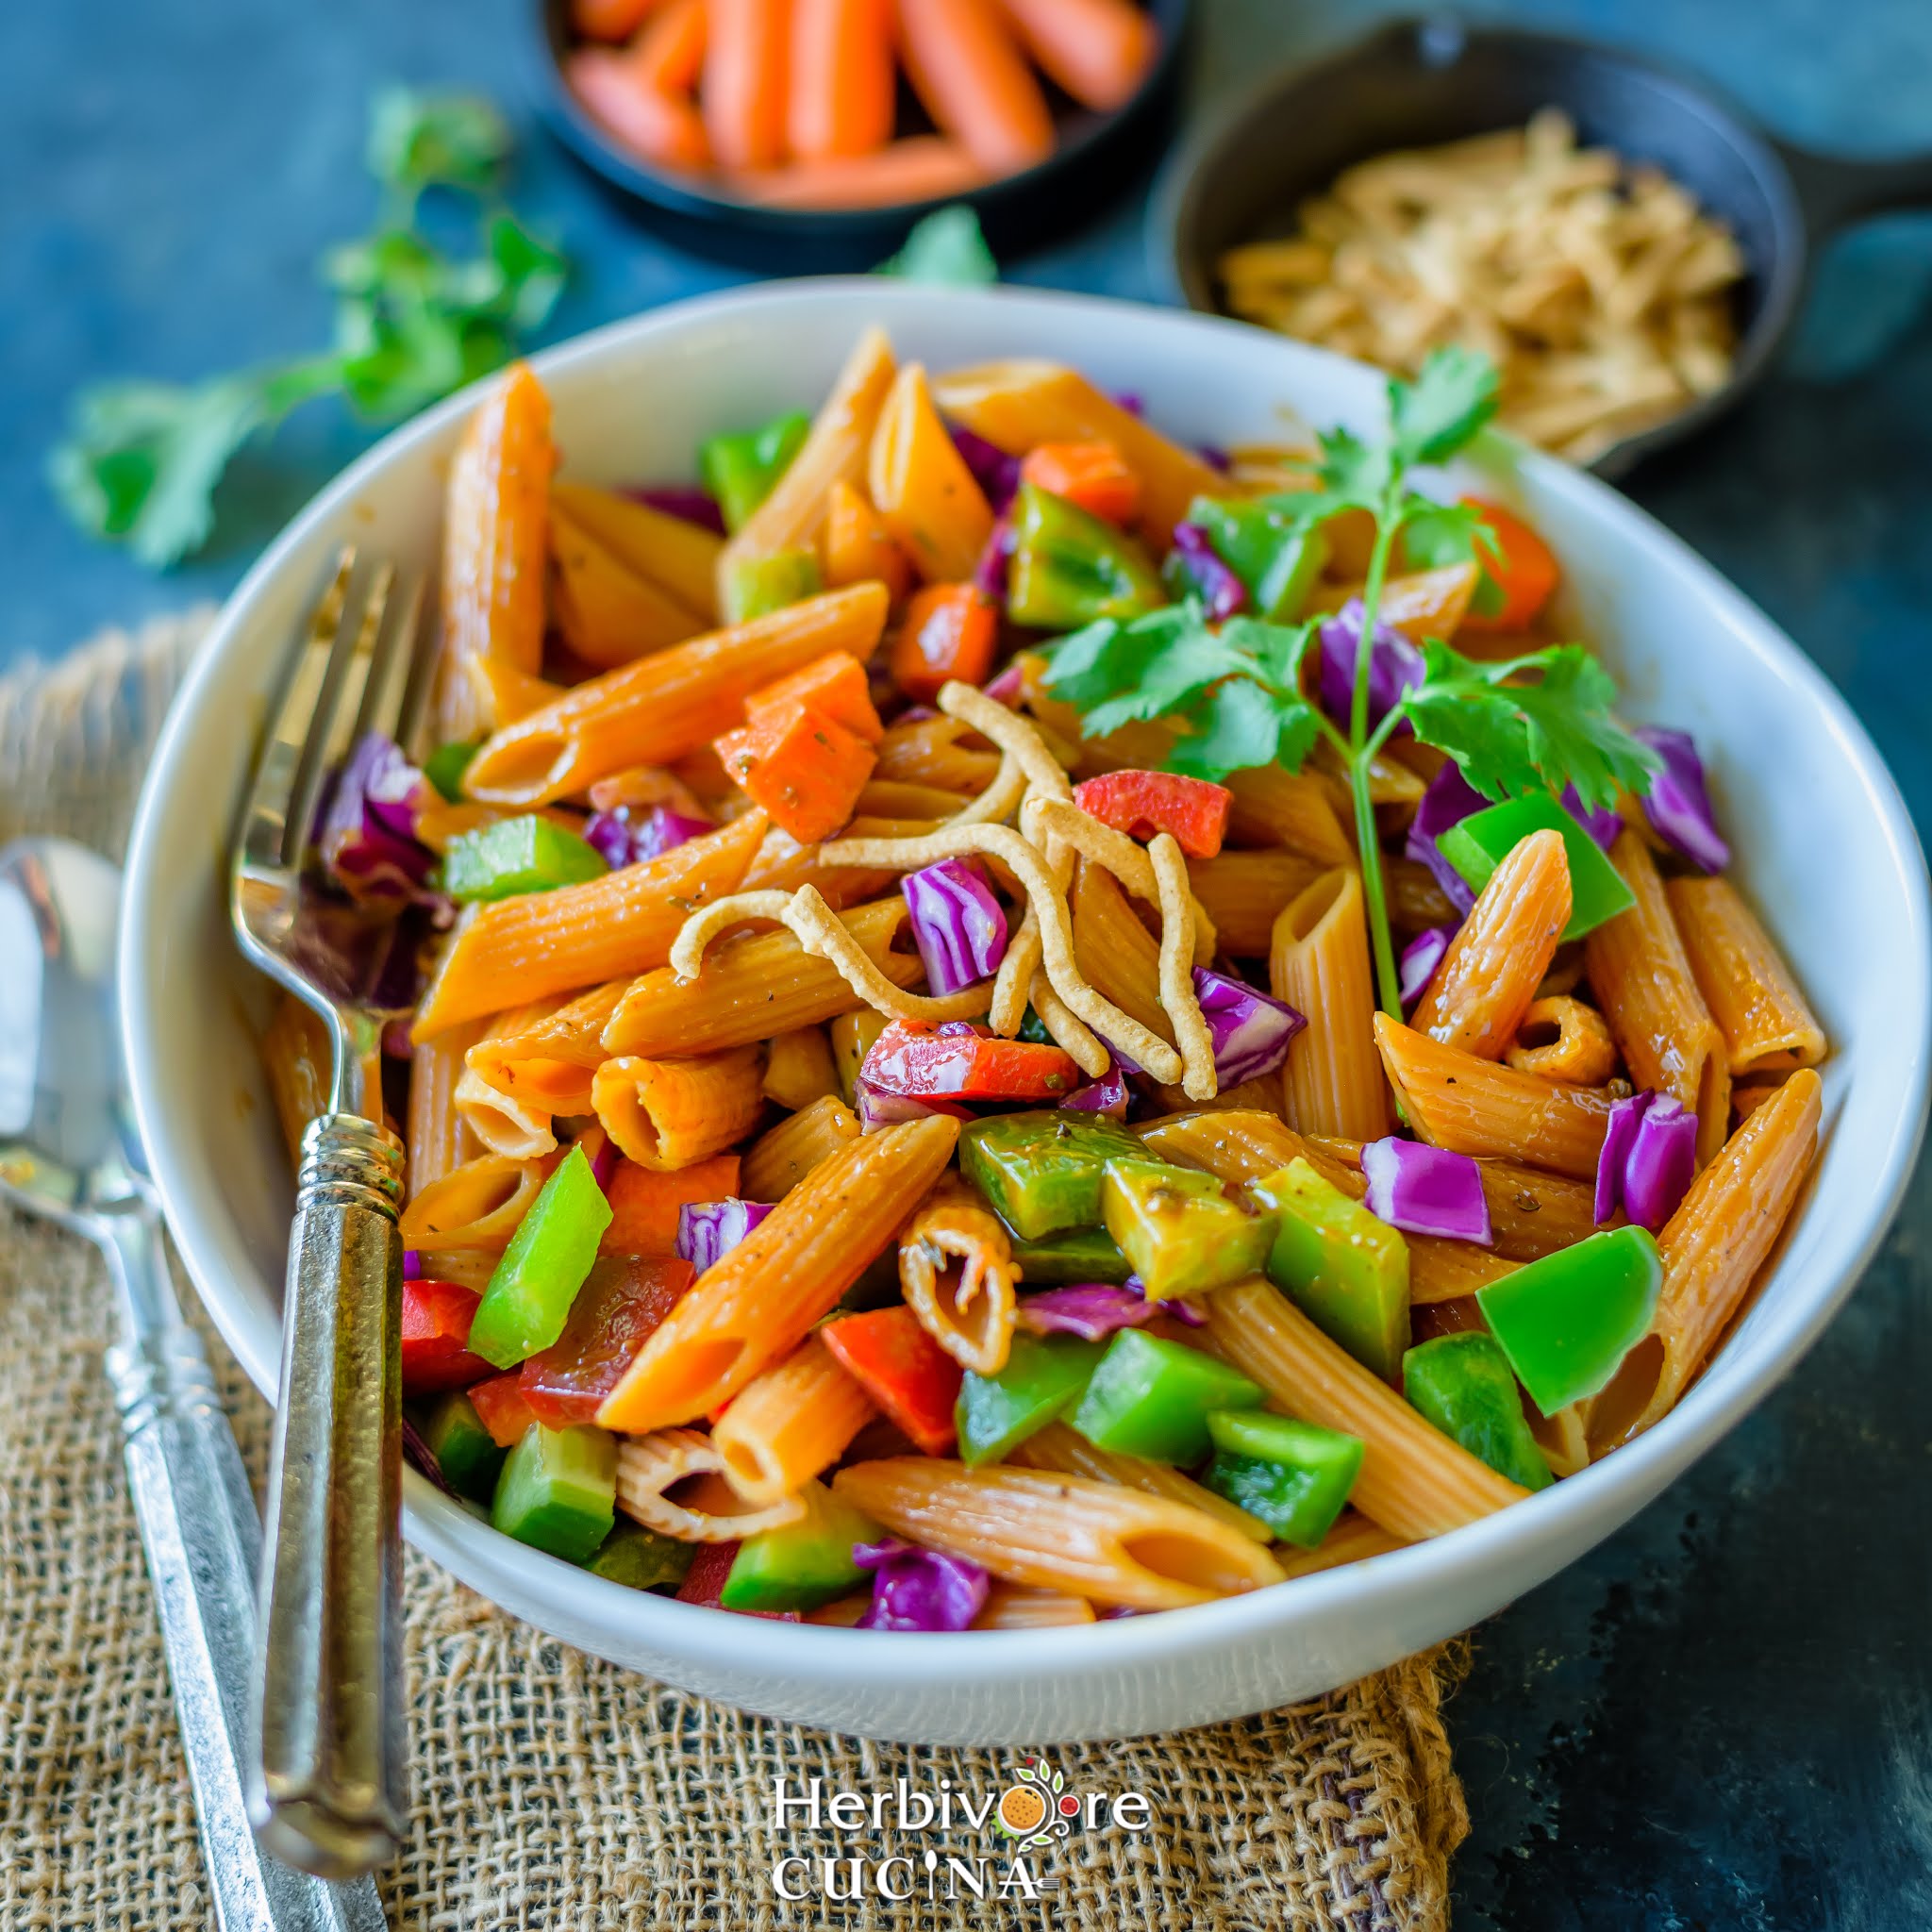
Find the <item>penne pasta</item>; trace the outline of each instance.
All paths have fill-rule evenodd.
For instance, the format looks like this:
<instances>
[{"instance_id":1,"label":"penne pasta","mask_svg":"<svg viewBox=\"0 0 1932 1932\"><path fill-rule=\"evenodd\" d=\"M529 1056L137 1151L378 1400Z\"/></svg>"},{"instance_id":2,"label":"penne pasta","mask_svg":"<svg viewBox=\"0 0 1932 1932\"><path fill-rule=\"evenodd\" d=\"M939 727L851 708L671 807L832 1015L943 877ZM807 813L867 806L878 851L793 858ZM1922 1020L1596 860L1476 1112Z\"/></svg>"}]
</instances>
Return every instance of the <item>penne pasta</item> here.
<instances>
[{"instance_id":1,"label":"penne pasta","mask_svg":"<svg viewBox=\"0 0 1932 1932\"><path fill-rule=\"evenodd\" d=\"M660 589L699 618L713 624L719 616L714 577L723 541L702 525L612 491L560 480L550 487L553 515L561 514L615 556L631 573Z\"/></svg>"},{"instance_id":2,"label":"penne pasta","mask_svg":"<svg viewBox=\"0 0 1932 1932\"><path fill-rule=\"evenodd\" d=\"M465 1062L485 1083L512 1098L558 1117L590 1113L593 1072L608 1057L600 1037L630 982L619 979L564 1001L544 1001L513 1010L517 1024L512 1027L509 1015L468 1050ZM445 1039L465 1037L465 1025L416 1045L415 1056L436 1049Z\"/></svg>"},{"instance_id":3,"label":"penne pasta","mask_svg":"<svg viewBox=\"0 0 1932 1932\"><path fill-rule=\"evenodd\" d=\"M1544 976L1571 914L1572 896L1566 849L1560 833L1547 828L1523 839L1497 865L1421 994L1407 1023L1415 1031L1485 1059L1499 1059L1511 1041Z\"/></svg>"},{"instance_id":4,"label":"penne pasta","mask_svg":"<svg viewBox=\"0 0 1932 1932\"><path fill-rule=\"evenodd\" d=\"M639 1435L620 1443L617 1456L616 1502L630 1517L660 1534L687 1541L730 1542L798 1521L806 1513L803 1499L791 1494L762 1505L748 1505L725 1479L724 1460L711 1439L695 1430L675 1428Z\"/></svg>"},{"instance_id":5,"label":"penne pasta","mask_svg":"<svg viewBox=\"0 0 1932 1932\"><path fill-rule=\"evenodd\" d=\"M637 1433L689 1422L719 1408L771 1362L789 1353L862 1274L947 1165L958 1134L956 1120L935 1116L894 1125L848 1143L807 1175L748 1236L701 1276L650 1337L598 1412L601 1426Z\"/></svg>"},{"instance_id":6,"label":"penne pasta","mask_svg":"<svg viewBox=\"0 0 1932 1932\"><path fill-rule=\"evenodd\" d=\"M592 1080L592 1107L601 1124L626 1158L644 1168L668 1172L684 1168L730 1147L752 1129L764 1111L762 1048L747 1045L714 1055L689 1058L614 1058L602 1063Z\"/></svg>"},{"instance_id":7,"label":"penne pasta","mask_svg":"<svg viewBox=\"0 0 1932 1932\"><path fill-rule=\"evenodd\" d=\"M1210 859L1190 859L1188 868L1193 893L1218 932L1223 951L1238 958L1267 958L1276 919L1289 903L1313 880L1319 869L1314 861L1286 849L1246 851L1224 850Z\"/></svg>"},{"instance_id":8,"label":"penne pasta","mask_svg":"<svg viewBox=\"0 0 1932 1932\"><path fill-rule=\"evenodd\" d=\"M554 1151L558 1144L552 1115L489 1086L475 1072L463 1068L454 1087L454 1108L460 1124L485 1151L515 1159L534 1159Z\"/></svg>"},{"instance_id":9,"label":"penne pasta","mask_svg":"<svg viewBox=\"0 0 1932 1932\"><path fill-rule=\"evenodd\" d=\"M710 1440L726 1479L747 1506L776 1504L835 1463L875 1411L870 1398L814 1334L746 1385L729 1403L712 1429Z\"/></svg>"},{"instance_id":10,"label":"penne pasta","mask_svg":"<svg viewBox=\"0 0 1932 1932\"><path fill-rule=\"evenodd\" d=\"M333 1058L325 1022L292 993L281 992L274 1013L258 1042L268 1084L293 1168L299 1168L303 1136L309 1122L328 1111ZM425 1123L435 1142L442 1147L444 1169L454 1159L455 1120L447 1091L441 1096L448 1125Z\"/></svg>"},{"instance_id":11,"label":"penne pasta","mask_svg":"<svg viewBox=\"0 0 1932 1932\"><path fill-rule=\"evenodd\" d=\"M1014 1324L1016 1268L1008 1229L963 1179L950 1173L941 1178L900 1236L899 1277L906 1303L929 1336L960 1366L985 1376L996 1375L1007 1362Z\"/></svg>"},{"instance_id":12,"label":"penne pasta","mask_svg":"<svg viewBox=\"0 0 1932 1932\"><path fill-rule=\"evenodd\" d=\"M1356 1508L1345 1509L1319 1546L1311 1550L1293 1550L1284 1546L1280 1558L1285 1575L1291 1578L1308 1575L1376 1556L1406 1546L1406 1540L1396 1536Z\"/></svg>"},{"instance_id":13,"label":"penne pasta","mask_svg":"<svg viewBox=\"0 0 1932 1932\"><path fill-rule=\"evenodd\" d=\"M413 1049L409 1060L409 1089L406 1120L407 1186L409 1196L455 1170L481 1151L474 1131L457 1107L458 1086L467 1075L466 1056L478 1043L483 1023L472 1021Z\"/></svg>"},{"instance_id":14,"label":"penne pasta","mask_svg":"<svg viewBox=\"0 0 1932 1932\"><path fill-rule=\"evenodd\" d=\"M1814 1070L1795 1072L1771 1099L1756 1108L1710 1164L1701 1172L1657 1240L1664 1265L1663 1284L1649 1336L1627 1355L1614 1380L1590 1404L1587 1424L1591 1449L1598 1454L1649 1428L1674 1407L1740 1308L1794 1205L1816 1157L1822 1105L1822 1086Z\"/></svg>"},{"instance_id":15,"label":"penne pasta","mask_svg":"<svg viewBox=\"0 0 1932 1932\"><path fill-rule=\"evenodd\" d=\"M836 1093L825 1095L777 1123L752 1144L743 1157L741 1181L746 1198L770 1203L782 1199L814 1169L860 1137L859 1123Z\"/></svg>"},{"instance_id":16,"label":"penne pasta","mask_svg":"<svg viewBox=\"0 0 1932 1932\"><path fill-rule=\"evenodd\" d=\"M1395 855L1384 860L1384 883L1390 908L1391 923L1398 933L1412 934L1435 926L1456 926L1462 915L1432 874L1419 861Z\"/></svg>"},{"instance_id":17,"label":"penne pasta","mask_svg":"<svg viewBox=\"0 0 1932 1932\"><path fill-rule=\"evenodd\" d=\"M1270 951L1271 991L1309 1021L1291 1044L1283 1071L1283 1111L1290 1124L1305 1133L1337 1135L1363 1141L1382 1137L1388 1126L1387 1089L1372 1029L1376 1015L1361 885L1358 874L1339 867L1322 874L1291 900L1276 920Z\"/></svg>"},{"instance_id":18,"label":"penne pasta","mask_svg":"<svg viewBox=\"0 0 1932 1932\"><path fill-rule=\"evenodd\" d=\"M556 623L571 654L597 671L613 668L699 634L708 627L704 618L635 572L554 503L550 517L549 540L553 578L550 603Z\"/></svg>"},{"instance_id":19,"label":"penne pasta","mask_svg":"<svg viewBox=\"0 0 1932 1932\"><path fill-rule=\"evenodd\" d=\"M761 688L835 650L867 660L879 641L887 613L884 587L869 582L812 597L747 622L702 635L577 684L551 704L496 731L478 751L465 774L465 791L485 803L525 808L553 802L629 766L670 763L742 723L744 700Z\"/></svg>"},{"instance_id":20,"label":"penne pasta","mask_svg":"<svg viewBox=\"0 0 1932 1932\"><path fill-rule=\"evenodd\" d=\"M1008 1467L970 1469L955 1460L907 1457L850 1465L834 1477L833 1492L911 1541L974 1561L1006 1581L1137 1609L1173 1608L1240 1593L1281 1579L1280 1568L1263 1547L1214 1516L1168 1498L1090 1479Z\"/></svg>"},{"instance_id":21,"label":"penne pasta","mask_svg":"<svg viewBox=\"0 0 1932 1932\"><path fill-rule=\"evenodd\" d=\"M416 1191L399 1217L405 1248L494 1249L504 1248L538 1195L555 1157L522 1161L498 1155L482 1155Z\"/></svg>"},{"instance_id":22,"label":"penne pasta","mask_svg":"<svg viewBox=\"0 0 1932 1932\"><path fill-rule=\"evenodd\" d=\"M1063 1422L1053 1422L1018 1443L1004 1459L1008 1465L1059 1473L1119 1485L1186 1505L1219 1520L1240 1534L1264 1545L1274 1541L1274 1532L1259 1520L1168 1464L1119 1454L1094 1445Z\"/></svg>"},{"instance_id":23,"label":"penne pasta","mask_svg":"<svg viewBox=\"0 0 1932 1932\"><path fill-rule=\"evenodd\" d=\"M975 1630L1001 1630L1060 1626L1095 1622L1092 1606L1082 1598L1060 1591L1028 1588L997 1580L990 1585L985 1604L970 1627Z\"/></svg>"},{"instance_id":24,"label":"penne pasta","mask_svg":"<svg viewBox=\"0 0 1932 1932\"><path fill-rule=\"evenodd\" d=\"M1783 958L1759 922L1726 877L1674 877L1664 889L1694 977L1724 1041L1729 1070L1736 1076L1816 1065L1825 1052L1825 1038Z\"/></svg>"},{"instance_id":25,"label":"penne pasta","mask_svg":"<svg viewBox=\"0 0 1932 1932\"><path fill-rule=\"evenodd\" d=\"M1001 764L1000 753L961 741L976 737L962 721L942 716L901 721L887 727L878 743L874 781L905 782L972 796L982 792L996 779Z\"/></svg>"},{"instance_id":26,"label":"penne pasta","mask_svg":"<svg viewBox=\"0 0 1932 1932\"><path fill-rule=\"evenodd\" d=\"M1602 1091L1570 1087L1485 1060L1441 1044L1377 1013L1374 1023L1376 1042L1389 1078L1417 1136L1429 1142L1460 1153L1515 1160L1579 1180L1594 1178L1611 1102Z\"/></svg>"},{"instance_id":27,"label":"penne pasta","mask_svg":"<svg viewBox=\"0 0 1932 1932\"><path fill-rule=\"evenodd\" d=\"M1585 940L1585 961L1591 986L1637 1086L1669 1095L1699 1118L1698 1160L1707 1163L1722 1144L1728 1127L1730 1074L1725 1043L1697 985L1650 849L1633 830L1623 831L1609 856L1637 900L1635 906L1593 929Z\"/></svg>"},{"instance_id":28,"label":"penne pasta","mask_svg":"<svg viewBox=\"0 0 1932 1932\"><path fill-rule=\"evenodd\" d=\"M822 1026L811 1025L778 1034L769 1043L763 1084L764 1096L794 1113L822 1098L838 1095L839 1082L829 1041Z\"/></svg>"},{"instance_id":29,"label":"penne pasta","mask_svg":"<svg viewBox=\"0 0 1932 1932\"><path fill-rule=\"evenodd\" d=\"M1615 1042L1602 1015L1587 1004L1566 995L1539 996L1524 1010L1505 1056L1506 1063L1518 1071L1577 1086L1600 1086L1610 1078L1618 1059Z\"/></svg>"},{"instance_id":30,"label":"penne pasta","mask_svg":"<svg viewBox=\"0 0 1932 1932\"><path fill-rule=\"evenodd\" d=\"M1352 866L1356 856L1326 785L1315 772L1290 773L1275 765L1231 773L1225 782L1233 796L1228 827L1235 838L1257 845L1279 845L1324 867Z\"/></svg>"},{"instance_id":31,"label":"penne pasta","mask_svg":"<svg viewBox=\"0 0 1932 1932\"><path fill-rule=\"evenodd\" d=\"M924 580L952 582L970 579L991 535L993 518L987 500L935 409L923 367L912 363L900 370L878 415L868 458L872 502L893 540Z\"/></svg>"},{"instance_id":32,"label":"penne pasta","mask_svg":"<svg viewBox=\"0 0 1932 1932\"><path fill-rule=\"evenodd\" d=\"M1081 975L1105 998L1164 1041L1173 1042L1174 1029L1160 999L1159 943L1141 921L1120 885L1107 869L1083 857L1077 861L1069 906L1074 958Z\"/></svg>"}]
</instances>

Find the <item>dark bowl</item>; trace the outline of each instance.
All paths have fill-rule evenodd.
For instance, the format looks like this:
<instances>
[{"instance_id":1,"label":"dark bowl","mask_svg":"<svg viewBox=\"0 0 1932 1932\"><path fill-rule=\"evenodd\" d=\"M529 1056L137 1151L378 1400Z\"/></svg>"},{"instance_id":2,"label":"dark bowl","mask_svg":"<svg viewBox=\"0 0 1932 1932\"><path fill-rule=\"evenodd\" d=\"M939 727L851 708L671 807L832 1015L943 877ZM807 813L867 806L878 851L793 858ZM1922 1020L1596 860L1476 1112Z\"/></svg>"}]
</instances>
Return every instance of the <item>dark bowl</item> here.
<instances>
[{"instance_id":1,"label":"dark bowl","mask_svg":"<svg viewBox=\"0 0 1932 1932\"><path fill-rule=\"evenodd\" d=\"M525 67L536 107L550 130L581 162L627 201L646 224L676 245L740 266L782 273L817 273L869 269L898 247L914 223L946 202L930 200L874 208L826 210L778 209L741 201L644 165L610 138L579 103L562 77L561 59L574 43L568 25L568 0L536 0L526 12ZM1045 82L1060 140L1053 155L1029 169L949 199L974 208L991 246L1003 257L1036 247L1079 225L1130 184L1138 169L1166 144L1191 23L1193 0L1144 0L1161 36L1158 54L1136 95L1114 112L1100 115L1072 103Z\"/></svg>"}]
</instances>

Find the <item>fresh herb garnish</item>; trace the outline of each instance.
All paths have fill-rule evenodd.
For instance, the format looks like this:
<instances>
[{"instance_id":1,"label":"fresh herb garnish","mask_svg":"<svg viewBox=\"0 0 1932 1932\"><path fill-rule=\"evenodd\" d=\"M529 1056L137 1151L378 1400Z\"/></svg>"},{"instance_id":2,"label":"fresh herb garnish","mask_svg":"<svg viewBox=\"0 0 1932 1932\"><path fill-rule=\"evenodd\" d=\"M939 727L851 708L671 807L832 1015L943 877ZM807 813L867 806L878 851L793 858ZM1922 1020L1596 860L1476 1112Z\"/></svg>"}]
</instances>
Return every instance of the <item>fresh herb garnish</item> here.
<instances>
[{"instance_id":1,"label":"fresh herb garnish","mask_svg":"<svg viewBox=\"0 0 1932 1932\"><path fill-rule=\"evenodd\" d=\"M1616 686L1593 657L1579 645L1554 645L1504 663L1475 662L1433 639L1423 647L1424 675L1372 727L1369 698L1377 614L1398 537L1411 566L1432 568L1500 558L1478 507L1442 503L1409 487L1411 470L1453 458L1479 433L1496 408L1496 372L1486 358L1450 347L1431 354L1413 383L1389 382L1390 435L1374 444L1342 428L1323 434L1314 490L1265 499L1287 531L1312 529L1347 509L1369 512L1376 533L1359 601L1358 646L1348 717L1332 721L1303 695L1302 672L1323 619L1284 625L1237 616L1216 630L1191 599L1127 623L1101 622L1071 635L1052 650L1044 683L1081 712L1084 736L1100 737L1128 723L1172 718L1182 729L1166 761L1169 769L1210 779L1269 762L1297 769L1319 737L1330 744L1349 777L1380 1003L1398 1018L1402 1008L1370 781L1374 760L1400 724L1455 758L1471 786L1491 799L1574 786L1586 808L1613 806L1620 788L1639 789L1658 761L1611 718ZM1478 596L1498 594L1486 572Z\"/></svg>"},{"instance_id":2,"label":"fresh herb garnish","mask_svg":"<svg viewBox=\"0 0 1932 1932\"><path fill-rule=\"evenodd\" d=\"M510 359L520 338L546 321L568 274L564 257L519 225L498 200L511 142L508 125L491 102L468 95L430 95L398 88L383 91L373 103L366 162L384 191L382 219L375 233L329 251L321 268L337 302L335 345L327 354L183 385L136 380L91 386L75 399L68 436L51 454L49 478L67 512L92 536L125 542L142 564L163 569L201 547L214 525L213 491L235 452L254 434L271 431L292 408L321 393L342 393L360 415L380 423L403 418ZM445 254L416 229L417 206L426 190L452 190L475 200L482 250L467 257Z\"/></svg>"},{"instance_id":3,"label":"fresh herb garnish","mask_svg":"<svg viewBox=\"0 0 1932 1932\"><path fill-rule=\"evenodd\" d=\"M879 275L929 285L975 286L996 283L999 275L997 263L985 241L974 210L962 204L955 204L935 210L914 225L901 248L874 271Z\"/></svg>"}]
</instances>

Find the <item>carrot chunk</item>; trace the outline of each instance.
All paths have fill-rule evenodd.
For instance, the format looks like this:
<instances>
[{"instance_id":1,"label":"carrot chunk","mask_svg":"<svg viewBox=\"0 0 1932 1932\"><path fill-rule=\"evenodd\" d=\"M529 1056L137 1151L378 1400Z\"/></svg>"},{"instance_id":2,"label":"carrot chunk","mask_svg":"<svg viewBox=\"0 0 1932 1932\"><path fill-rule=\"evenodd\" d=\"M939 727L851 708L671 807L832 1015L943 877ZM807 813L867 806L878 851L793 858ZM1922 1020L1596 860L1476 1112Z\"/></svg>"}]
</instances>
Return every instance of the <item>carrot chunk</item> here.
<instances>
[{"instance_id":1,"label":"carrot chunk","mask_svg":"<svg viewBox=\"0 0 1932 1932\"><path fill-rule=\"evenodd\" d=\"M876 760L873 748L849 729L810 707L795 703L783 708L765 711L757 722L721 736L715 742L726 773L753 802L765 808L774 824L804 845L830 838L847 823Z\"/></svg>"}]
</instances>

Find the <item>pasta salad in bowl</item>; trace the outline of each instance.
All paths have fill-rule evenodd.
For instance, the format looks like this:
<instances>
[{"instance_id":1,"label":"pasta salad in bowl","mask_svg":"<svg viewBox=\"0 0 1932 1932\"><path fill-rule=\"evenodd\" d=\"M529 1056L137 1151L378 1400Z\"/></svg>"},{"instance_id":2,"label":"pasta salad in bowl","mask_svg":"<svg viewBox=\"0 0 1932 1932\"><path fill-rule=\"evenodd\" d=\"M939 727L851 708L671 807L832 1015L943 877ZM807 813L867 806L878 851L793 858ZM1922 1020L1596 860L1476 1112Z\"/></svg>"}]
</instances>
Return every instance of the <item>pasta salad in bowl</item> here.
<instances>
[{"instance_id":1,"label":"pasta salad in bowl","mask_svg":"<svg viewBox=\"0 0 1932 1932\"><path fill-rule=\"evenodd\" d=\"M1756 841L1801 824L1730 744L1729 719L1810 758L1816 812L1867 855L1862 884L1809 844L1807 887L1924 985L1924 870L1877 758L1814 674L1710 575L1606 491L1488 435L1494 372L1450 351L1405 384L1203 322L1071 300L824 285L697 304L517 367L382 449L318 505L242 591L216 658L258 686L328 542L368 517L440 587L441 663L423 741L351 746L312 855L319 888L388 936L383 1094L408 1159L402 1337L411 1536L491 1595L588 1648L757 1707L884 1735L1040 1740L1195 1723L1345 1680L1492 1610L1624 1519L1795 1359L1881 1232L1924 1118L1925 998L1885 1075L1835 965ZM193 1273L259 1382L275 1374L272 1210L210 1224L208 1174L157 1161ZM256 999L267 1095L291 1145L306 1124L325 1043L300 1006ZM196 730L212 736L204 675L161 755L140 840L158 869ZM143 948L126 974L139 1102L154 1140L161 997ZM223 1246L248 1252L261 1306L218 1287ZM275 1159L264 1109L247 1123L253 1172ZM794 1625L749 1646L747 1615Z\"/></svg>"}]
</instances>

